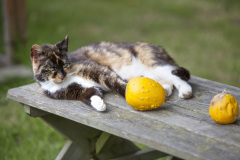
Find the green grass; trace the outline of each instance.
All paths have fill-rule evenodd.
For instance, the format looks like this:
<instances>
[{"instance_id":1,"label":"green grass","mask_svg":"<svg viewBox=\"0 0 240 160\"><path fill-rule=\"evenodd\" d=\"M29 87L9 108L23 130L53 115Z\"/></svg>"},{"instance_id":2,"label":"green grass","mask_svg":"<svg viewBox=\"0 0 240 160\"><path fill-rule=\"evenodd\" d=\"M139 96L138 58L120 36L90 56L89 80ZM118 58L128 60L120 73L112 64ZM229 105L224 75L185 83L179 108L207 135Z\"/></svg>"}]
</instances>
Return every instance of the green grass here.
<instances>
[{"instance_id":1,"label":"green grass","mask_svg":"<svg viewBox=\"0 0 240 160\"><path fill-rule=\"evenodd\" d=\"M16 102L10 100L6 100L5 94L9 88L10 88L30 83L32 83L31 79L22 78L20 79L9 79L7 83L0 84L1 91L0 92L0 150L0 160L14 160L27 159L31 160L54 159L64 144L65 140L60 134L56 133L53 129L49 127L38 118L32 118L26 114L24 114L24 107L20 104Z\"/></svg>"},{"instance_id":2,"label":"green grass","mask_svg":"<svg viewBox=\"0 0 240 160\"><path fill-rule=\"evenodd\" d=\"M83 0L79 1L71 0L66 1L62 0L54 0L50 1L46 0L27 0L28 36L28 47L19 49L15 55L18 62L30 66L29 59L30 49L33 44L51 43L55 43L61 40L68 34L70 38L69 47L69 51L72 51L83 45L97 41L122 41L126 42L145 41L163 46L176 61L181 65L189 69L193 75L240 87L240 50L239 46L240 38L240 12L240 2L236 0L214 0L210 1L206 0L197 1L187 0L176 0L172 1L164 0L126 0L116 1L104 0L100 1L94 0ZM22 106L12 101L5 101L6 89L34 82L28 79L10 79L8 82L1 84L0 101L0 159L53 159L57 154L64 142L63 138L40 120L32 118L24 114Z\"/></svg>"},{"instance_id":3,"label":"green grass","mask_svg":"<svg viewBox=\"0 0 240 160\"><path fill-rule=\"evenodd\" d=\"M29 61L25 61L29 55L29 48L36 43L40 44L45 43L55 43L62 40L67 33L70 37L69 50L72 51L83 45L96 41L124 41L128 42L139 41L146 41L164 46L179 64L189 68L192 74L235 86L239 86L240 76L240 70L239 55L240 51L239 47L240 23L239 10L240 2L232 0L233 1L206 1L176 0L172 2L165 0L160 1L156 0L147 1L141 0L131 0L113 1L107 0L103 1L91 0L84 0L80 1L70 0L67 3L62 0L52 0L51 3L46 0L39 1L33 0L28 0L28 49L18 55L22 62L29 65Z\"/></svg>"}]
</instances>

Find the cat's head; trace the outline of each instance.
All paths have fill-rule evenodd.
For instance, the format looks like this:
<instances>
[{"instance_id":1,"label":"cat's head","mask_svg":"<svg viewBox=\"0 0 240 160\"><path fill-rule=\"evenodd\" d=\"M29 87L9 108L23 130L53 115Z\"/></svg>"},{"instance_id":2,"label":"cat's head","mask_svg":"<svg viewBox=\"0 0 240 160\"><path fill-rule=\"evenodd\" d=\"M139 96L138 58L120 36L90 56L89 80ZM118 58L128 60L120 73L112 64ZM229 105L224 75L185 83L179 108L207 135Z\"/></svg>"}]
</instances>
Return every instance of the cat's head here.
<instances>
[{"instance_id":1,"label":"cat's head","mask_svg":"<svg viewBox=\"0 0 240 160\"><path fill-rule=\"evenodd\" d=\"M56 83L62 83L67 76L68 73L70 69L70 63L68 59L67 53L68 49L68 36L66 36L64 40L54 45L46 44L40 46L36 44L32 46L31 51L31 59L34 76L35 79L39 82L45 82L50 81Z\"/></svg>"}]
</instances>

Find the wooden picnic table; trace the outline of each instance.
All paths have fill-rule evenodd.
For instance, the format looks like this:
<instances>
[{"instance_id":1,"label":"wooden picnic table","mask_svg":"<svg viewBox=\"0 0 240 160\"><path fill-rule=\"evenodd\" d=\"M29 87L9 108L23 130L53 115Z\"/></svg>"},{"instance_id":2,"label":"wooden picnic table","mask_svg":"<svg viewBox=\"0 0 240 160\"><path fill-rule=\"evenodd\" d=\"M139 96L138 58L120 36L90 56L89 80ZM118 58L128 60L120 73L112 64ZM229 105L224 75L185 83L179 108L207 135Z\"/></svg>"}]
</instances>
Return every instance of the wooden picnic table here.
<instances>
[{"instance_id":1,"label":"wooden picnic table","mask_svg":"<svg viewBox=\"0 0 240 160\"><path fill-rule=\"evenodd\" d=\"M177 95L177 91L174 90L173 95L166 100L165 104L156 110L141 112L135 110L128 105L124 98L114 93L107 93L104 98L107 105L107 112L97 112L92 108L78 101L60 100L51 99L43 95L41 88L36 83L8 90L8 98L24 104L25 108L25 112L34 117L39 117L51 126L68 138L69 140L58 155L57 159L79 159L83 160L96 159L105 160L109 159L116 160L149 160L168 155L172 155L176 158L196 160L200 159L223 160L240 160L240 117L234 124L226 125L216 124L210 117L208 111L210 102L214 95L221 92L225 89L231 94L240 102L240 89L236 87L231 86L192 76L190 83L193 88L193 97L187 100L180 99ZM146 145L153 149L139 150L131 141Z\"/></svg>"}]
</instances>

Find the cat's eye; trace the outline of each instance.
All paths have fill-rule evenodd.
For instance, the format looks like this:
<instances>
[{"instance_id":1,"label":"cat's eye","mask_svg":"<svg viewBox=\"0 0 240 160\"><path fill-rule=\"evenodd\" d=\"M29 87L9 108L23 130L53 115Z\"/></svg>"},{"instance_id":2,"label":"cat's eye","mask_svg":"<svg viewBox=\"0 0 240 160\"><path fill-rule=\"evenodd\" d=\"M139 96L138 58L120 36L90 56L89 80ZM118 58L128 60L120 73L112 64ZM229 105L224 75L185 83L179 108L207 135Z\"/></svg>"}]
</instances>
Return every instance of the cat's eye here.
<instances>
[{"instance_id":1,"label":"cat's eye","mask_svg":"<svg viewBox=\"0 0 240 160\"><path fill-rule=\"evenodd\" d=\"M68 67L68 64L64 64L63 67L66 68Z\"/></svg>"},{"instance_id":2,"label":"cat's eye","mask_svg":"<svg viewBox=\"0 0 240 160\"><path fill-rule=\"evenodd\" d=\"M49 68L48 71L53 71L54 69L53 68Z\"/></svg>"}]
</instances>

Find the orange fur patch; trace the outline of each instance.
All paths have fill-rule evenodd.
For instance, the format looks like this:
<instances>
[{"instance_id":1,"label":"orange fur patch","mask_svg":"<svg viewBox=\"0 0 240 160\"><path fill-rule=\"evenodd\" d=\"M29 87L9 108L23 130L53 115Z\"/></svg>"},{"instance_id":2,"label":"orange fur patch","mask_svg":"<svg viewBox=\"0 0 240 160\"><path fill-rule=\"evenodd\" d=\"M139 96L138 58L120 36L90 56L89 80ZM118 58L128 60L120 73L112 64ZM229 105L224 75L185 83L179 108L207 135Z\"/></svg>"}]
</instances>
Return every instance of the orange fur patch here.
<instances>
[{"instance_id":1,"label":"orange fur patch","mask_svg":"<svg viewBox=\"0 0 240 160\"><path fill-rule=\"evenodd\" d=\"M154 65L156 62L154 55L152 52L152 50L149 46L148 43L140 42L138 42L137 45L134 46L135 51L138 53L137 56L137 57L142 63L148 67L154 67Z\"/></svg>"}]
</instances>

